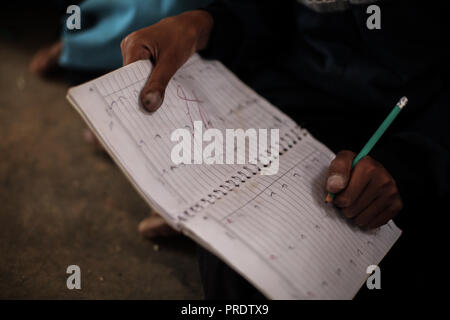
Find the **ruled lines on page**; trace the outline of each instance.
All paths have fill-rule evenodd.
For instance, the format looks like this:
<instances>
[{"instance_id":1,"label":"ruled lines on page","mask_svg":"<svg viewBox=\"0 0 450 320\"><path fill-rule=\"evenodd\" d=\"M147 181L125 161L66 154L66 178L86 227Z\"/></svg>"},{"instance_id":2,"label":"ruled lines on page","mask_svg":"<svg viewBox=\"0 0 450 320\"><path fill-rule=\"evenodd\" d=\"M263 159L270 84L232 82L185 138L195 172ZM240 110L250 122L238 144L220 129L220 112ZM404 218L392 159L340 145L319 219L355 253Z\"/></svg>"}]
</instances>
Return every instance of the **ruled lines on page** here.
<instances>
[{"instance_id":1,"label":"ruled lines on page","mask_svg":"<svg viewBox=\"0 0 450 320\"><path fill-rule=\"evenodd\" d=\"M349 299L353 297L367 278L366 270L369 265L377 265L402 233L392 221L376 231L364 232L342 217L334 207L324 203L326 193L324 188L327 170L333 155L329 150L308 134L301 143L282 156L280 172L273 176L257 176L242 184L237 191L228 195L226 201L220 200L185 223L195 236L206 240L215 252L243 275L270 298L297 299Z\"/></svg>"},{"instance_id":2,"label":"ruled lines on page","mask_svg":"<svg viewBox=\"0 0 450 320\"><path fill-rule=\"evenodd\" d=\"M365 233L346 222L332 206L324 204L324 181L327 167L334 156L328 149L295 124L292 120L255 93L217 61L205 61L194 55L173 77L166 90L164 103L159 110L151 114L142 110L138 102L139 94L151 70L150 61L139 61L70 90L69 95L79 111L119 165L143 196L175 227L179 226L180 217L184 218L182 223L197 241L210 248L247 278L270 298L351 298L357 291L366 277L365 271L368 265L378 263L401 234L392 222L373 233ZM174 129L187 128L195 139L197 133L193 124L199 120L204 128L215 128L221 131L231 128L279 128L281 137L293 136L292 143L279 141L286 146L279 156L280 171L271 176L254 175L241 164L175 165L170 157L174 143L169 139ZM211 192L224 185L226 181L232 181L225 193L198 211L192 209Z\"/></svg>"},{"instance_id":3,"label":"ruled lines on page","mask_svg":"<svg viewBox=\"0 0 450 320\"><path fill-rule=\"evenodd\" d=\"M138 101L139 94L151 71L150 61L139 61L80 86L70 90L70 95L96 132L119 161L130 178L146 197L157 194L152 200L162 203L162 209L171 213L172 217L197 202L241 169L242 165L175 165L171 160L171 150L175 143L170 140L172 131L179 128L186 128L194 134L194 121L201 121L204 128L215 128L223 132L229 128L280 128L281 133L296 127L295 123L246 86L220 63L213 61L204 61L195 54L173 77L166 90L164 102L158 111L150 114L142 109Z\"/></svg>"}]
</instances>

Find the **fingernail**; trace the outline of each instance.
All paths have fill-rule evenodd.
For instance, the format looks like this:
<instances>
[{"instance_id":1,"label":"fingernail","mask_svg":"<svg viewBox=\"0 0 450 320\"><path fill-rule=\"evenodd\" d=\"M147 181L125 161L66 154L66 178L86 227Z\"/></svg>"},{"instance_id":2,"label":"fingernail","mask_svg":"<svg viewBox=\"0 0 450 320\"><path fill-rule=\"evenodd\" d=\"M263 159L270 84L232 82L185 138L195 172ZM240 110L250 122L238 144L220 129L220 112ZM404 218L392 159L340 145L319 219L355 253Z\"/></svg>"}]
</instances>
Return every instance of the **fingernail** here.
<instances>
[{"instance_id":1,"label":"fingernail","mask_svg":"<svg viewBox=\"0 0 450 320\"><path fill-rule=\"evenodd\" d=\"M162 103L162 99L160 93L156 91L152 92L150 92L145 95L143 100L143 104L145 108L149 111L154 111L159 108L159 107Z\"/></svg>"},{"instance_id":2,"label":"fingernail","mask_svg":"<svg viewBox=\"0 0 450 320\"><path fill-rule=\"evenodd\" d=\"M327 180L327 190L331 192L335 192L340 190L344 188L345 186L345 178L343 175L337 174L333 174L335 175L331 175Z\"/></svg>"}]
</instances>

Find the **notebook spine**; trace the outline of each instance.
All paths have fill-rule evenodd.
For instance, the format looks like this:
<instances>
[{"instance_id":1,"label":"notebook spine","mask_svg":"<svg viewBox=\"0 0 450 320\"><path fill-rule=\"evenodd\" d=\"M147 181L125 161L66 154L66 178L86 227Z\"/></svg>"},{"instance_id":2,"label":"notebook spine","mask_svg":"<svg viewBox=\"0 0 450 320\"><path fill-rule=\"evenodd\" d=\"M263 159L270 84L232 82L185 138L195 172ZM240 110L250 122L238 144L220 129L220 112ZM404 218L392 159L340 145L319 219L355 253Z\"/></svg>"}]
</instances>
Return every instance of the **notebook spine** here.
<instances>
[{"instance_id":1,"label":"notebook spine","mask_svg":"<svg viewBox=\"0 0 450 320\"><path fill-rule=\"evenodd\" d=\"M279 151L278 155L274 155L272 156L269 149L267 151L269 163L263 165L259 164L253 164L249 163L245 165L227 180L225 181L205 197L201 199L178 215L179 220L184 221L191 217L192 217L210 205L213 205L216 201L225 197L235 189L239 187L248 180L260 173L263 167L268 167L272 162L273 157L277 156L281 157L308 135L307 130L300 127L296 126L283 134L280 138L279 145Z\"/></svg>"}]
</instances>

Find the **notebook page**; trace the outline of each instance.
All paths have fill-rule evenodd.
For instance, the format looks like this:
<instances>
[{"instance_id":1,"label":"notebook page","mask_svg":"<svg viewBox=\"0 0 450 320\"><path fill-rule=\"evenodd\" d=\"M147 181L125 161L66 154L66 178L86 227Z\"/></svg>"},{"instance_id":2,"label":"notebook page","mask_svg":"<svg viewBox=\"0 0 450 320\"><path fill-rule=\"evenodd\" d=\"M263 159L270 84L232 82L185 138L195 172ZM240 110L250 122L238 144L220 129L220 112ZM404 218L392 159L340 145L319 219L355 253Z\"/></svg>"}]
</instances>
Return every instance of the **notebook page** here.
<instances>
[{"instance_id":1,"label":"notebook page","mask_svg":"<svg viewBox=\"0 0 450 320\"><path fill-rule=\"evenodd\" d=\"M206 62L194 55L174 76L167 89L164 104L157 112L149 114L139 109L138 95L151 69L149 61L139 61L93 81L70 90L69 95L79 111L144 198L159 210L172 225L177 226L181 218L198 241L211 248L270 297L281 298L351 297L349 292L356 292L365 276L361 271L365 260L354 258L354 251L335 247L352 242L363 244L367 235L369 248L357 247L356 254L378 263L399 235L399 230L392 225L392 232L383 227L376 235L363 234L357 229L350 233L347 224L339 220L339 216L330 206L324 207L323 182L318 181L334 155L308 134L280 158L280 172L274 176L252 176L237 188L212 204L203 202L205 210L197 212L199 199L207 199L208 194L242 169L243 165L172 165L170 135L177 128L192 128L194 121L200 120L206 128L280 128L280 136L295 137L306 133L287 117L247 87L218 62ZM323 260L329 255L340 263L334 272L346 280L337 281ZM345 261L358 268L356 280L342 275L346 267ZM331 210L332 219L323 225L314 219L325 215L323 210ZM315 189L308 185L307 174L301 176L302 170L316 178ZM310 246L293 245L296 236L302 240L309 239ZM297 167L311 159L317 160L306 168ZM271 220L268 212L278 211L277 220ZM325 239L333 239L334 247L327 248ZM301 230L314 223L314 228L307 229L311 234ZM306 257L303 265L298 263L299 257ZM328 238L320 238L320 230ZM312 150L318 153L310 159ZM325 272L318 272L320 264ZM271 236L266 238L261 235L267 234ZM321 286L316 287L320 278ZM329 285L333 290L325 290ZM333 223L342 225L337 228ZM289 250L285 253L286 243Z\"/></svg>"},{"instance_id":2,"label":"notebook page","mask_svg":"<svg viewBox=\"0 0 450 320\"><path fill-rule=\"evenodd\" d=\"M324 189L328 165L335 155L302 129L301 140L281 156L279 174L272 176L253 176L237 188L239 192L231 192L223 199L200 211L186 222L187 229L197 238L203 239L215 253L263 292L268 298L285 299L351 299L367 279L366 268L371 265L377 265L402 233L392 222L374 231L365 232L350 223L332 206L324 203L326 193Z\"/></svg>"},{"instance_id":3,"label":"notebook page","mask_svg":"<svg viewBox=\"0 0 450 320\"><path fill-rule=\"evenodd\" d=\"M219 62L202 60L195 54L173 77L166 90L164 103L158 111L150 114L142 110L138 102L138 96L151 70L150 61L138 61L80 86L70 89L69 96L79 111L116 161L146 200L157 208L173 225L177 225L179 214L197 203L199 199L209 199L208 195L223 182L230 179L243 165L175 165L170 157L172 148L176 143L170 140L172 132L179 128L186 128L191 131L194 139L194 121L201 121L204 130L215 127L223 132L226 128L280 128L284 132L296 127L295 123L245 85ZM195 148L202 148L199 142Z\"/></svg>"}]
</instances>

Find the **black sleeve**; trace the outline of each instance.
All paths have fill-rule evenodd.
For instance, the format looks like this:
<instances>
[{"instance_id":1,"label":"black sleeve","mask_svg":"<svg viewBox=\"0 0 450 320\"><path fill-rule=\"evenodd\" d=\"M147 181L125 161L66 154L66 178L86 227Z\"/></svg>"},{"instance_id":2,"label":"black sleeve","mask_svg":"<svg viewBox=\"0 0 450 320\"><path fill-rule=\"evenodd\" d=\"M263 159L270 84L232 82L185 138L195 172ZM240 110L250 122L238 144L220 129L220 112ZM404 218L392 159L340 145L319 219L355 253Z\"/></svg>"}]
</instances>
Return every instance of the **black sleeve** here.
<instances>
[{"instance_id":1,"label":"black sleeve","mask_svg":"<svg viewBox=\"0 0 450 320\"><path fill-rule=\"evenodd\" d=\"M416 9L418 16L422 17L421 23L386 8L383 12L384 34L365 31L363 35L376 51L378 59L384 65L395 66L394 70L405 78L400 92L409 98L409 103L371 153L374 158L384 165L397 182L405 207L396 219L400 226L421 225L425 211L418 215L418 210L426 210L431 202L448 201L450 186L450 141L449 122L450 116L449 93L449 62L448 50L443 47L446 38L442 36L442 32L437 32L445 19L441 17L442 12L435 18L436 8L421 1L423 7ZM235 72L240 61L245 61L246 68L252 68L251 64L262 65L260 59L276 58L281 50L298 37L292 34L297 28L291 24L295 22L293 2L283 1L220 0L203 9L210 13L215 21L208 47L200 53L206 58L219 59ZM365 11L360 11L358 16L364 26L367 18ZM382 86L388 95L400 98L397 94L392 94L390 86ZM401 29L395 26L389 27L389 23L397 21L401 17ZM393 29L396 34L390 35L388 45L386 38ZM384 52L386 47L391 48L394 54ZM381 106L390 105L382 99Z\"/></svg>"},{"instance_id":2,"label":"black sleeve","mask_svg":"<svg viewBox=\"0 0 450 320\"><path fill-rule=\"evenodd\" d=\"M432 204L439 203L444 204L450 195L450 93L450 75L449 70L450 52L447 44L449 25L442 2L434 7L423 1L407 2L391 11L386 5L383 14L385 32L390 31L390 35L384 34L383 42L377 42L375 32L372 39L378 48L391 49L392 57L388 59L380 52L384 62L394 65L393 69L405 80L404 87L398 90L409 98L409 103L394 122L388 134L380 140L380 144L375 147L373 156L388 169L397 182L405 207L395 221L406 226L421 226L425 223L436 223L435 212L429 212ZM400 24L396 22L406 8L406 14L399 20Z\"/></svg>"},{"instance_id":3,"label":"black sleeve","mask_svg":"<svg viewBox=\"0 0 450 320\"><path fill-rule=\"evenodd\" d=\"M412 100L410 106L409 103L398 117L396 126L391 127L393 133L382 138L382 143L374 148L373 157L385 166L396 181L404 203L404 208L394 220L403 228L407 228L421 226L425 223L436 222L436 212L428 212L431 204L436 203L444 204L448 201L450 194L450 112L449 91L450 87L447 83L437 95L429 101L416 103Z\"/></svg>"},{"instance_id":4,"label":"black sleeve","mask_svg":"<svg viewBox=\"0 0 450 320\"><path fill-rule=\"evenodd\" d=\"M214 20L214 25L207 48L200 53L204 58L216 59L221 61L232 69L241 61L248 63L255 62L262 57L275 57L282 46L285 46L287 41L292 41L292 33L295 28L290 25L296 19L291 19L288 15L294 12L291 8L293 4L289 1L245 0L223 0L217 1L202 9L210 13Z\"/></svg>"}]
</instances>

